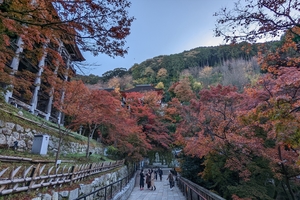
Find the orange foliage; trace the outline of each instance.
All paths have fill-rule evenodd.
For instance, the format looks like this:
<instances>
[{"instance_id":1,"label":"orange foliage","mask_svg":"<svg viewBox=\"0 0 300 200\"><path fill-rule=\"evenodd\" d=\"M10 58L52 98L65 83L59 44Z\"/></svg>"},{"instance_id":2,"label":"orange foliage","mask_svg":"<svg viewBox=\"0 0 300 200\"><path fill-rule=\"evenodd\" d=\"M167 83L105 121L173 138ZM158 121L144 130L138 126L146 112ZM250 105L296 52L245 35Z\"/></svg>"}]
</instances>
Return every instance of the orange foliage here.
<instances>
[{"instance_id":1,"label":"orange foliage","mask_svg":"<svg viewBox=\"0 0 300 200\"><path fill-rule=\"evenodd\" d=\"M74 52L72 54L80 54L77 44L83 51L91 51L93 54L104 53L110 56L122 56L127 53L124 40L130 33L130 27L134 17L129 17L126 9L130 8L130 3L126 0L119 1L119 0L106 1L96 0L92 1L88 0L80 1L33 0L9 0L0 2L0 77L1 82L8 85L12 83L18 85L25 80L20 80L18 76L11 76L10 70L5 69L16 55L16 43L20 37L23 43L20 57L25 57L32 62L35 68L37 62L46 51L50 61L55 67L60 66L59 70L64 70L65 64L60 54L60 47L62 43ZM71 55L74 61L83 60L83 58L75 58ZM30 88L22 86L22 90L26 90L30 92ZM27 85L33 83L25 79ZM61 74L65 73L56 72Z\"/></svg>"},{"instance_id":2,"label":"orange foliage","mask_svg":"<svg viewBox=\"0 0 300 200\"><path fill-rule=\"evenodd\" d=\"M149 145L151 145L151 149L169 149L169 145L171 144L171 139L169 135L168 136L168 131L165 125L162 121L162 117L161 115L162 111L160 105L161 99L161 95L158 95L157 92L152 92L140 93L132 92L126 94L126 104L130 109L131 117L137 121L138 125L142 127L143 134L144 134Z\"/></svg>"}]
</instances>

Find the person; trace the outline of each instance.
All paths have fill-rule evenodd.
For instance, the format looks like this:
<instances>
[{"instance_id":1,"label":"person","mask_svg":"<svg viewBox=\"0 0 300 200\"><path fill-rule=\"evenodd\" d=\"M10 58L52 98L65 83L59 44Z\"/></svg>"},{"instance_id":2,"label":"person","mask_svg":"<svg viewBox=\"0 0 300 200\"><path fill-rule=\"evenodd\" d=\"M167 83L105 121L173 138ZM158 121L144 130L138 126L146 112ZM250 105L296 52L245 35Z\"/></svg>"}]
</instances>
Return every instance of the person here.
<instances>
[{"instance_id":1,"label":"person","mask_svg":"<svg viewBox=\"0 0 300 200\"><path fill-rule=\"evenodd\" d=\"M159 167L158 172L160 179L161 182L162 180L162 178L163 172Z\"/></svg>"},{"instance_id":2,"label":"person","mask_svg":"<svg viewBox=\"0 0 300 200\"><path fill-rule=\"evenodd\" d=\"M156 169L154 170L155 176L155 180L157 180L158 174L158 169Z\"/></svg>"},{"instance_id":3,"label":"person","mask_svg":"<svg viewBox=\"0 0 300 200\"><path fill-rule=\"evenodd\" d=\"M143 168L140 173L140 190L143 190L144 188L145 176L143 170Z\"/></svg>"},{"instance_id":4,"label":"person","mask_svg":"<svg viewBox=\"0 0 300 200\"><path fill-rule=\"evenodd\" d=\"M173 168L173 176L175 181L174 182L174 183L177 182L177 172L175 168Z\"/></svg>"},{"instance_id":5,"label":"person","mask_svg":"<svg viewBox=\"0 0 300 200\"><path fill-rule=\"evenodd\" d=\"M154 181L155 177L154 172L152 169L150 173L151 175L151 188L150 189L152 190L156 190L156 187Z\"/></svg>"},{"instance_id":6,"label":"person","mask_svg":"<svg viewBox=\"0 0 300 200\"><path fill-rule=\"evenodd\" d=\"M174 182L174 178L171 170L170 170L168 175L167 180L169 180L170 188L170 190L173 190Z\"/></svg>"},{"instance_id":7,"label":"person","mask_svg":"<svg viewBox=\"0 0 300 200\"><path fill-rule=\"evenodd\" d=\"M148 172L146 174L146 179L147 189L150 189L151 185L151 177L150 170L148 170Z\"/></svg>"}]
</instances>

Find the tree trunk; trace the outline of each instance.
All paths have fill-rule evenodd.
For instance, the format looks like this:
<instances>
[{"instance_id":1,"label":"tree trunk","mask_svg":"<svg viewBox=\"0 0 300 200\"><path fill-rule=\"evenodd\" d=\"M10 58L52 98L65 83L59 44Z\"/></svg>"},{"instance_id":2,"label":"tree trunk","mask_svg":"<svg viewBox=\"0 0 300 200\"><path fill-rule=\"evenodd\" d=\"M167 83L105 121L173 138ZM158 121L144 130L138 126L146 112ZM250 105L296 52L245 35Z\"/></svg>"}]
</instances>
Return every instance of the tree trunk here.
<instances>
[{"instance_id":1,"label":"tree trunk","mask_svg":"<svg viewBox=\"0 0 300 200\"><path fill-rule=\"evenodd\" d=\"M282 162L281 163L281 167L285 178L285 182L289 192L292 200L295 200L295 197L293 192L291 188L288 176L285 166L282 159L281 148L279 145L278 149L279 157Z\"/></svg>"},{"instance_id":2,"label":"tree trunk","mask_svg":"<svg viewBox=\"0 0 300 200\"><path fill-rule=\"evenodd\" d=\"M91 132L92 133L88 134L88 142L86 152L86 158L90 157L89 156L90 142L90 138L92 138L96 129L97 129L97 125L94 125L96 126L92 129L91 130L91 125L90 128Z\"/></svg>"}]
</instances>

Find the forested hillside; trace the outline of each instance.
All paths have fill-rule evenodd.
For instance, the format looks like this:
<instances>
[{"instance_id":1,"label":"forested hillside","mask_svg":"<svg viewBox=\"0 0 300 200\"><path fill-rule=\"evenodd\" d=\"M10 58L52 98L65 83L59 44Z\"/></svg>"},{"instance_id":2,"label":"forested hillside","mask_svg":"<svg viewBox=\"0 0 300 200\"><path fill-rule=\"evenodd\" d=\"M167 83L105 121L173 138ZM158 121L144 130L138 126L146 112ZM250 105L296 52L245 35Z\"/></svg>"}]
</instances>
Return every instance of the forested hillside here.
<instances>
[{"instance_id":1,"label":"forested hillside","mask_svg":"<svg viewBox=\"0 0 300 200\"><path fill-rule=\"evenodd\" d=\"M102 77L91 74L88 76L78 75L77 78L82 80L93 88L99 88L118 87L122 90L131 88L138 84L152 84L159 88L165 89L166 92L172 84L178 81L182 78L186 76L190 77L190 81L192 85L192 90L198 90L212 84L222 83L225 84L232 84L240 88L247 83L251 83L251 78L248 73L259 73L259 68L256 61L252 59L257 56L258 52L263 49L270 51L274 51L280 45L279 41L265 43L253 44L244 42L232 45L225 45L210 47L200 47L177 54L167 55L162 55L152 58L150 58L139 64L134 64L128 71L124 68L118 68L105 72ZM232 80L237 78L241 79L245 79L246 76L248 80L243 80L241 84L237 83L242 81L240 80Z\"/></svg>"}]
</instances>

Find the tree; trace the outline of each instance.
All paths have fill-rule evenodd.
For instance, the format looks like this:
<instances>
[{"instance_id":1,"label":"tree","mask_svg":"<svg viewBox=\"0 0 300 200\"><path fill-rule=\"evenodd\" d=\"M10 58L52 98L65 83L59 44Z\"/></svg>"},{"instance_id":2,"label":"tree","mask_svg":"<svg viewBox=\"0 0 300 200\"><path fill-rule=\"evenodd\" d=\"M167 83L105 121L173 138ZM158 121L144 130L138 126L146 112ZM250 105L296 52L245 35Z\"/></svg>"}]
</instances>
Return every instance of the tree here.
<instances>
[{"instance_id":1,"label":"tree","mask_svg":"<svg viewBox=\"0 0 300 200\"><path fill-rule=\"evenodd\" d=\"M110 70L106 72L103 75L102 73L102 78L104 82L105 82L115 77L120 78L127 74L127 69L125 68L115 68L114 70Z\"/></svg>"},{"instance_id":2,"label":"tree","mask_svg":"<svg viewBox=\"0 0 300 200\"><path fill-rule=\"evenodd\" d=\"M92 51L96 56L99 52L114 56L122 55L126 53L126 49L121 49L124 45L124 39L130 32L130 26L133 19L129 17L126 9L130 7L130 3L126 0L118 1L102 1L98 0L94 1L55 1L57 0L47 1L39 0L34 2L21 0L13 1L5 0L1 5L0 14L4 33L2 37L10 36L7 34L17 35L22 37L24 41L24 48L34 46L35 43L46 42L47 39L53 42L57 43L57 38L62 39L66 42L73 43L72 39L75 39L76 44L80 45L84 51Z\"/></svg>"},{"instance_id":3,"label":"tree","mask_svg":"<svg viewBox=\"0 0 300 200\"><path fill-rule=\"evenodd\" d=\"M58 89L60 87L56 87L55 93L55 97L54 106L57 110L64 113L70 117L71 121L81 114L81 112L80 108L84 105L85 105L85 98L86 100L89 94L89 90L85 86L82 81L74 81L70 82L65 82L63 86L68 88L67 92L62 93L61 91L65 89L61 87ZM58 159L58 155L60 154L60 150L63 139L64 133L61 129L60 123L59 126L59 138L58 147L56 155L56 163ZM71 123L70 123L65 127L68 129L75 129L79 127L79 125L75 126ZM62 100L62 96L64 97ZM67 85L69 86L64 86Z\"/></svg>"},{"instance_id":4,"label":"tree","mask_svg":"<svg viewBox=\"0 0 300 200\"><path fill-rule=\"evenodd\" d=\"M160 68L158 71L156 76L158 80L163 81L165 80L168 74L167 70L164 68Z\"/></svg>"},{"instance_id":5,"label":"tree","mask_svg":"<svg viewBox=\"0 0 300 200\"><path fill-rule=\"evenodd\" d=\"M259 70L258 63L253 59L250 61L243 60L239 59L241 60L235 60L227 61L222 64L218 68L222 75L222 85L232 85L236 87L241 91L245 88L246 85L250 84L250 80L252 77L256 77L256 79L259 75Z\"/></svg>"},{"instance_id":6,"label":"tree","mask_svg":"<svg viewBox=\"0 0 300 200\"><path fill-rule=\"evenodd\" d=\"M155 87L155 88L160 89L164 89L164 85L163 82L159 82Z\"/></svg>"},{"instance_id":7,"label":"tree","mask_svg":"<svg viewBox=\"0 0 300 200\"><path fill-rule=\"evenodd\" d=\"M260 79L256 87L247 88L243 93L237 93L236 88L220 85L200 92L200 100L192 99L189 105L184 105L176 111L180 111L179 122L176 128L176 135L177 143L184 146L184 153L200 158L205 157L205 168L201 176L207 180L216 182L213 188L224 194L227 193L226 197L243 198L258 198L267 199L273 196L280 195L294 199L298 198L295 192L299 186L292 179L300 173L298 167L299 129L299 68L280 68L277 74L267 74ZM280 191L284 194L274 193L266 194L267 181L273 181L272 190ZM217 174L226 175L228 182ZM268 175L258 179L258 175L268 173ZM254 194L249 191L255 189L259 191ZM229 185L228 187L219 187L223 184ZM167 116L171 116L168 111ZM221 161L216 164L216 160Z\"/></svg>"},{"instance_id":8,"label":"tree","mask_svg":"<svg viewBox=\"0 0 300 200\"><path fill-rule=\"evenodd\" d=\"M215 32L215 36L222 36L227 41L235 42L242 41L248 41L253 42L268 36L271 36L272 38L280 36L288 30L292 31L293 27L299 27L299 1L297 0L280 1L274 0L244 0L242 1L237 1L234 5L233 9L222 8L220 11L215 13L214 16L218 17Z\"/></svg>"},{"instance_id":9,"label":"tree","mask_svg":"<svg viewBox=\"0 0 300 200\"><path fill-rule=\"evenodd\" d=\"M110 79L109 79L108 83L107 83L109 87L116 88L120 89L120 78L118 77L114 77Z\"/></svg>"},{"instance_id":10,"label":"tree","mask_svg":"<svg viewBox=\"0 0 300 200\"><path fill-rule=\"evenodd\" d=\"M124 40L130 33L131 22L135 19L128 16L127 10L131 4L126 0L100 1L102 0L90 1L86 0L82 1L77 1L37 0L33 1L27 0L5 0L0 2L0 64L1 80L2 84L21 83L13 80L14 76L10 76L12 72L4 67L15 57L19 57L23 54L28 59L36 66L37 61L42 57L45 51L48 57L51 57L50 62L55 61L54 66L60 65L64 66L64 60L60 54L60 48L62 43L70 49L74 51L78 51L76 44L84 51L89 51L96 55L100 53L104 53L110 56L122 56L127 53ZM65 69L61 66L60 70Z\"/></svg>"},{"instance_id":11,"label":"tree","mask_svg":"<svg viewBox=\"0 0 300 200\"><path fill-rule=\"evenodd\" d=\"M276 51L271 51L266 47L262 47L259 53L259 59L262 70L275 74L277 74L279 70L279 68L284 67L298 67L300 66L299 55L300 57L299 46L299 39L300 29L299 27L295 27L291 30L287 31L285 35L282 37L278 47L277 47Z\"/></svg>"},{"instance_id":12,"label":"tree","mask_svg":"<svg viewBox=\"0 0 300 200\"><path fill-rule=\"evenodd\" d=\"M192 99L195 95L192 90L190 82L188 77L186 77L184 78L178 82L173 84L169 89L170 93L172 94L182 102L187 102Z\"/></svg>"},{"instance_id":13,"label":"tree","mask_svg":"<svg viewBox=\"0 0 300 200\"><path fill-rule=\"evenodd\" d=\"M169 145L171 144L171 139L169 135L166 127L162 120L162 109L160 106L161 99L161 95L158 95L157 92L150 92L142 93L132 92L130 93L126 93L126 104L130 109L131 117L136 120L138 125L142 127L142 132L145 136L146 140L150 146L149 150L162 150L169 149Z\"/></svg>"},{"instance_id":14,"label":"tree","mask_svg":"<svg viewBox=\"0 0 300 200\"><path fill-rule=\"evenodd\" d=\"M142 159L142 156L146 154L147 150L150 146L147 142L145 136L142 132L141 127L137 125L136 121L130 117L130 113L120 105L119 94L112 92L108 92L104 90L90 90L80 81L72 81L68 83L68 88L64 95L65 97L63 101L59 101L61 93L55 93L58 95L55 102L55 107L69 116L70 120L68 127L74 130L78 130L81 125L87 134L88 142L86 152L86 157L90 156L89 155L90 142L96 133L100 136L101 142L107 145L112 145L117 151L118 159L126 158L127 160L138 161Z\"/></svg>"},{"instance_id":15,"label":"tree","mask_svg":"<svg viewBox=\"0 0 300 200\"><path fill-rule=\"evenodd\" d=\"M259 153L265 157L272 161L274 170L287 187L286 193L290 196L291 199L297 199L295 196L294 190L291 185L291 178L299 175L298 153L297 150L300 145L298 138L299 138L299 94L299 69L292 67L288 68L280 68L277 75L268 74L259 81L259 84L256 90L250 89L248 90L249 98L247 98L251 103L246 104L256 108L249 110L243 119L243 122L247 124L248 127L252 127L248 131L260 129L264 135L261 135L265 140L263 145L265 146Z\"/></svg>"}]
</instances>

